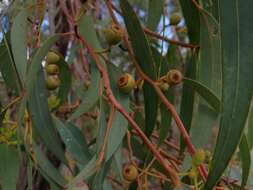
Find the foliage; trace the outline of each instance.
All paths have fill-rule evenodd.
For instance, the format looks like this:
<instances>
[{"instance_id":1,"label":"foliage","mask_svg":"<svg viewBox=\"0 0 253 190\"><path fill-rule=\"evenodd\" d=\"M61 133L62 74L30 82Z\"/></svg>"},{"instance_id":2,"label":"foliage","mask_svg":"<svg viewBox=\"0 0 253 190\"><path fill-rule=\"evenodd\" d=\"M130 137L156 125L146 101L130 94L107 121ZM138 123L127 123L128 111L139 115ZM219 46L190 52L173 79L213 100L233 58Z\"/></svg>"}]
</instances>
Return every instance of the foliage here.
<instances>
[{"instance_id":1,"label":"foliage","mask_svg":"<svg viewBox=\"0 0 253 190\"><path fill-rule=\"evenodd\" d=\"M253 180L251 164L253 117L252 95L253 89L252 61L253 41L252 15L250 11L253 4L251 0L240 1L216 0L212 1L124 0L68 1L57 0L41 1L14 1L3 6L1 15L0 74L0 189L67 189L71 190L82 189L194 189L198 190L227 189L253 189Z\"/></svg>"}]
</instances>

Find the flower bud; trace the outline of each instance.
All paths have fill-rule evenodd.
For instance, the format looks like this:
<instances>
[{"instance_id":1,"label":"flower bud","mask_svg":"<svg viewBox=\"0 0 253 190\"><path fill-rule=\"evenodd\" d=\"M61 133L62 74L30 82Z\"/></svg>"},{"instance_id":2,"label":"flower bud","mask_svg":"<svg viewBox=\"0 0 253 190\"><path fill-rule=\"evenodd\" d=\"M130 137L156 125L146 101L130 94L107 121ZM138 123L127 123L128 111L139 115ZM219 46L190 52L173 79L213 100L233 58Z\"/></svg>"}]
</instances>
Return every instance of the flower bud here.
<instances>
[{"instance_id":1,"label":"flower bud","mask_svg":"<svg viewBox=\"0 0 253 190\"><path fill-rule=\"evenodd\" d=\"M206 152L202 149L198 149L193 156L192 161L192 165L196 167L197 167L202 164L205 160L206 156Z\"/></svg>"}]
</instances>

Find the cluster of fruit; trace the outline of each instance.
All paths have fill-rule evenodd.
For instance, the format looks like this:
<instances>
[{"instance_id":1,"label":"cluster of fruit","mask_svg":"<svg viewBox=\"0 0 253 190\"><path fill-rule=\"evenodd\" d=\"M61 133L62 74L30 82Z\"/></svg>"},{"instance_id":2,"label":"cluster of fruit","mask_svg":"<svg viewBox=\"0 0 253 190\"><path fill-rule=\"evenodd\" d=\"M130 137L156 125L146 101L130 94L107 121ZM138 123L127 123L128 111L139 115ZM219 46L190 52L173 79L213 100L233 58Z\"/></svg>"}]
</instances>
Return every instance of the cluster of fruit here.
<instances>
[{"instance_id":1,"label":"cluster of fruit","mask_svg":"<svg viewBox=\"0 0 253 190\"><path fill-rule=\"evenodd\" d=\"M45 68L47 75L46 83L48 91L49 90L54 90L58 88L61 82L59 78L59 68L58 63L60 59L60 56L56 53L52 51L48 53L46 59L46 63Z\"/></svg>"},{"instance_id":2,"label":"cluster of fruit","mask_svg":"<svg viewBox=\"0 0 253 190\"><path fill-rule=\"evenodd\" d=\"M168 90L170 86L173 86L178 84L182 82L183 78L183 77L182 73L178 70L174 69L171 69L166 75L161 77L157 82L157 84L163 92ZM119 79L117 84L121 92L126 93L130 93L136 86L137 88L137 83L131 74L128 73L122 74Z\"/></svg>"},{"instance_id":3,"label":"cluster of fruit","mask_svg":"<svg viewBox=\"0 0 253 190\"><path fill-rule=\"evenodd\" d=\"M165 76L163 76L157 81L158 85L162 91L166 91L168 90L170 86L173 86L178 84L182 82L183 78L183 77L182 73L178 70L175 69L171 69Z\"/></svg>"}]
</instances>

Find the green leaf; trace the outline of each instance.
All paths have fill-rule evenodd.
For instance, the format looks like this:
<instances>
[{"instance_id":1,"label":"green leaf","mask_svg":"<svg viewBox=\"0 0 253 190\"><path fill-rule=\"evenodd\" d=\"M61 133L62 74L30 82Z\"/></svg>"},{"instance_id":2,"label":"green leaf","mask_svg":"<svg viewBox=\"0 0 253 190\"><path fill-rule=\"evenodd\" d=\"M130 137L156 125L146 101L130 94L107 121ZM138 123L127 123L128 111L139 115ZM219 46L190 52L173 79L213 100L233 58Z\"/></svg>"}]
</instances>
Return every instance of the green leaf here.
<instances>
[{"instance_id":1,"label":"green leaf","mask_svg":"<svg viewBox=\"0 0 253 190\"><path fill-rule=\"evenodd\" d=\"M200 104L198 107L198 112L202 114L198 117L198 119L193 122L193 126L191 129L191 137L193 145L197 148L203 148L203 146L207 146L210 141L210 137L212 136L212 132L213 128L217 123L218 113L212 109L212 108L205 104Z\"/></svg>"},{"instance_id":2,"label":"green leaf","mask_svg":"<svg viewBox=\"0 0 253 190\"><path fill-rule=\"evenodd\" d=\"M221 35L222 61L222 71L223 81L221 121L217 142L213 159L213 167L209 174L207 181L205 185L205 189L210 190L212 189L219 179L227 166L240 141L248 114L253 90L253 78L252 71L253 67L252 62L253 57L252 53L253 49L253 29L252 25L253 17L251 8L253 5L253 1L248 0L244 1L236 1L220 0L219 4Z\"/></svg>"},{"instance_id":3,"label":"green leaf","mask_svg":"<svg viewBox=\"0 0 253 190\"><path fill-rule=\"evenodd\" d=\"M159 23L161 16L163 13L164 4L164 0L149 0L148 9L148 10L147 27L151 29L152 30L156 30L157 26Z\"/></svg>"},{"instance_id":4,"label":"green leaf","mask_svg":"<svg viewBox=\"0 0 253 190\"><path fill-rule=\"evenodd\" d=\"M39 168L51 179L56 183L62 187L64 187L66 184L66 182L64 178L60 173L48 159L45 154L46 153L43 153L38 145L34 144L33 143L33 148L36 160L37 163Z\"/></svg>"},{"instance_id":5,"label":"green leaf","mask_svg":"<svg viewBox=\"0 0 253 190\"><path fill-rule=\"evenodd\" d=\"M193 126L191 130L191 136L193 140L193 144L198 148L205 146L210 138L212 129L217 121L220 108L220 101L216 94L220 97L221 89L221 68L219 35L218 34L218 26L214 18L205 10L200 10L200 43L199 60L197 68L197 76L198 84L194 84L195 89L201 96L196 102L197 107L197 111L194 117L194 121ZM210 104L215 110L209 108ZM208 106L207 101L209 104Z\"/></svg>"},{"instance_id":6,"label":"green leaf","mask_svg":"<svg viewBox=\"0 0 253 190\"><path fill-rule=\"evenodd\" d=\"M248 178L250 173L251 162L251 158L250 151L247 140L245 133L242 137L239 147L240 153L239 151L242 164L242 177L241 188L243 188L247 183Z\"/></svg>"},{"instance_id":7,"label":"green leaf","mask_svg":"<svg viewBox=\"0 0 253 190\"><path fill-rule=\"evenodd\" d=\"M86 16L86 15L81 18L79 23L80 29L80 35L83 36L92 47L92 48L96 50L100 50L101 48L101 46L98 39L96 35L96 31L94 27L93 18L90 16Z\"/></svg>"},{"instance_id":8,"label":"green leaf","mask_svg":"<svg viewBox=\"0 0 253 190\"><path fill-rule=\"evenodd\" d=\"M188 31L189 38L191 43L198 44L199 44L200 36L200 22L199 11L192 1L179 0L182 10L185 20Z\"/></svg>"},{"instance_id":9,"label":"green leaf","mask_svg":"<svg viewBox=\"0 0 253 190\"><path fill-rule=\"evenodd\" d=\"M78 108L71 116L68 121L75 119L81 115L86 112L92 107L93 107L98 100L99 98L99 84L100 78L99 73L97 69L94 65L94 63L92 63L93 66L91 70L92 71L91 76L91 85L85 95L82 99L82 103L81 104ZM94 24L91 16L83 16L80 21L79 26L80 24L80 35L82 35L95 50L100 50L101 48L100 44L96 35L96 31L94 27Z\"/></svg>"},{"instance_id":10,"label":"green leaf","mask_svg":"<svg viewBox=\"0 0 253 190\"><path fill-rule=\"evenodd\" d=\"M65 124L58 119L59 118L53 117L53 120L58 131L61 137L61 138L66 146L67 150L72 154L74 158L81 166L85 166L85 164L87 164L91 157L90 153L89 152L88 147L86 143L81 135L81 131L76 127L71 124L63 125Z\"/></svg>"},{"instance_id":11,"label":"green leaf","mask_svg":"<svg viewBox=\"0 0 253 190\"><path fill-rule=\"evenodd\" d=\"M88 89L85 93L83 97L81 99L81 103L77 109L75 111L70 117L68 120L70 121L75 119L82 115L83 114L91 109L97 102L99 98L99 91L100 75L98 69L94 67L92 67L91 80L91 84Z\"/></svg>"},{"instance_id":12,"label":"green leaf","mask_svg":"<svg viewBox=\"0 0 253 190\"><path fill-rule=\"evenodd\" d=\"M201 82L188 78L184 78L184 85L191 89L195 91L205 99L218 113L220 110L220 101L218 97L214 94L214 92L206 86L201 83Z\"/></svg>"},{"instance_id":13,"label":"green leaf","mask_svg":"<svg viewBox=\"0 0 253 190\"><path fill-rule=\"evenodd\" d=\"M74 179L70 181L71 182L67 185L67 189L70 190L74 190L74 188L80 181L89 179L90 177L94 175L97 170L96 163L96 154L89 162L79 173Z\"/></svg>"},{"instance_id":14,"label":"green leaf","mask_svg":"<svg viewBox=\"0 0 253 190\"><path fill-rule=\"evenodd\" d=\"M106 152L106 156L105 160L108 161L117 150L122 142L127 130L128 123L127 121L122 114L117 111L115 114L113 121L111 130L109 135L108 144ZM111 88L115 97L122 106L128 113L130 111L129 106L130 103L128 95L120 93L120 92L117 85L118 78L120 77L121 73L118 68L117 68L112 65L111 64L108 68L110 79Z\"/></svg>"},{"instance_id":15,"label":"green leaf","mask_svg":"<svg viewBox=\"0 0 253 190\"><path fill-rule=\"evenodd\" d=\"M92 190L101 190L103 189L103 185L107 175L110 170L111 164L112 163L111 160L108 160L100 169L94 178L92 185Z\"/></svg>"},{"instance_id":16,"label":"green leaf","mask_svg":"<svg viewBox=\"0 0 253 190\"><path fill-rule=\"evenodd\" d=\"M251 107L248 118L248 125L247 123L248 128L247 135L247 139L250 150L252 149L253 145L253 100L251 103Z\"/></svg>"},{"instance_id":17,"label":"green leaf","mask_svg":"<svg viewBox=\"0 0 253 190\"><path fill-rule=\"evenodd\" d=\"M13 55L18 74L23 84L26 78L27 60L27 13L27 9L22 9L15 18L11 30L11 42Z\"/></svg>"},{"instance_id":18,"label":"green leaf","mask_svg":"<svg viewBox=\"0 0 253 190\"><path fill-rule=\"evenodd\" d=\"M39 70L40 71L35 74L37 75L36 80L36 86L33 88L28 97L28 104L29 112L31 116L33 127L33 128L38 136L42 139L45 144L57 157L59 159L65 163L67 163L66 159L65 161L64 151L61 145L60 139L58 137L52 121L51 115L50 115L47 101L47 97L43 70L41 65L38 66L40 66Z\"/></svg>"},{"instance_id":19,"label":"green leaf","mask_svg":"<svg viewBox=\"0 0 253 190\"><path fill-rule=\"evenodd\" d=\"M58 63L59 67L59 76L61 83L59 87L58 94L58 96L57 96L60 100L61 104L65 102L67 100L69 89L70 91L71 85L71 72L68 65L62 57L61 59Z\"/></svg>"},{"instance_id":20,"label":"green leaf","mask_svg":"<svg viewBox=\"0 0 253 190\"><path fill-rule=\"evenodd\" d=\"M17 93L19 89L18 76L16 70L15 65L13 61L8 38L8 34L7 33L4 37L3 41L0 45L0 60L1 58L0 66L0 70L3 78L6 84L7 88L11 90L16 93Z\"/></svg>"},{"instance_id":21,"label":"green leaf","mask_svg":"<svg viewBox=\"0 0 253 190\"><path fill-rule=\"evenodd\" d=\"M3 190L12 190L16 189L16 185L17 179L19 172L20 160L19 156L18 151L16 148L9 146L5 144L0 144L0 186L1 186Z\"/></svg>"},{"instance_id":22,"label":"green leaf","mask_svg":"<svg viewBox=\"0 0 253 190\"><path fill-rule=\"evenodd\" d=\"M174 68L176 64L175 63L177 62L175 56L176 50L175 46L171 46L169 49L167 54L166 57L163 57L161 53L159 53L157 49L153 48L152 47L152 52L156 63L159 63L160 66L157 67L161 68L159 70L160 73L159 74L160 77L166 75L170 69ZM170 112L168 112L167 108L164 104L160 104L160 108L161 122L160 127L158 144L161 145L162 143L168 135L168 133L171 128L171 124L172 118ZM174 102L174 88L169 88L168 91L164 92L165 95L168 100L172 103Z\"/></svg>"},{"instance_id":23,"label":"green leaf","mask_svg":"<svg viewBox=\"0 0 253 190\"><path fill-rule=\"evenodd\" d=\"M127 0L120 0L120 4L122 11L122 13L130 39L136 59L141 68L151 79L155 80L157 79L155 65L150 47L147 39L143 31L139 20L137 16L130 5ZM143 88L145 108L145 133L149 136L151 135L155 126L156 122L157 113L158 107L158 97L152 86L146 82L144 82Z\"/></svg>"},{"instance_id":24,"label":"green leaf","mask_svg":"<svg viewBox=\"0 0 253 190\"><path fill-rule=\"evenodd\" d=\"M195 92L193 88L191 88L185 84L183 84L182 98L181 102L180 111L180 117L187 131L191 130L193 115L194 110ZM185 77L188 77L194 79L196 78L196 68L197 54L193 52L192 53L189 59L186 64L186 68ZM185 147L185 145L182 137L181 136L180 145L180 150L183 151Z\"/></svg>"}]
</instances>

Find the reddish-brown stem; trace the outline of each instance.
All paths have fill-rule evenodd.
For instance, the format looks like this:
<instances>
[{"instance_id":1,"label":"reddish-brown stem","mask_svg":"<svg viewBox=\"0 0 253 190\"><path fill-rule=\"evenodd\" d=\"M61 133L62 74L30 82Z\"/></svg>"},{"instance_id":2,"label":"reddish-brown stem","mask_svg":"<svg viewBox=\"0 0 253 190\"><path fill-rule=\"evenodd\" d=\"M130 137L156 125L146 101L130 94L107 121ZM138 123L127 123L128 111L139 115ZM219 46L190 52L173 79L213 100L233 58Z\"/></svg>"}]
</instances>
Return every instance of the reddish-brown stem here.
<instances>
[{"instance_id":1,"label":"reddish-brown stem","mask_svg":"<svg viewBox=\"0 0 253 190\"><path fill-rule=\"evenodd\" d=\"M128 121L142 139L143 141L148 147L154 155L156 158L166 170L170 176L175 186L179 186L180 185L180 181L178 176L174 169L171 168L164 159L160 153L152 143L143 132L138 125L126 111L116 99L113 94L110 86L110 82L109 77L107 71L102 64L101 64L99 59L94 51L84 38L83 38L77 34L77 37L80 41L83 46L87 48L87 50L94 60L101 75L104 81L104 86L108 99L115 107Z\"/></svg>"}]
</instances>

